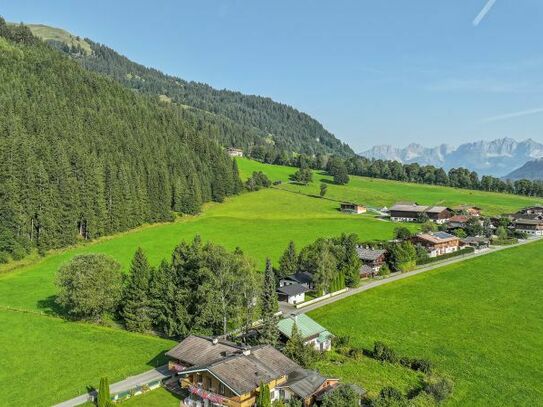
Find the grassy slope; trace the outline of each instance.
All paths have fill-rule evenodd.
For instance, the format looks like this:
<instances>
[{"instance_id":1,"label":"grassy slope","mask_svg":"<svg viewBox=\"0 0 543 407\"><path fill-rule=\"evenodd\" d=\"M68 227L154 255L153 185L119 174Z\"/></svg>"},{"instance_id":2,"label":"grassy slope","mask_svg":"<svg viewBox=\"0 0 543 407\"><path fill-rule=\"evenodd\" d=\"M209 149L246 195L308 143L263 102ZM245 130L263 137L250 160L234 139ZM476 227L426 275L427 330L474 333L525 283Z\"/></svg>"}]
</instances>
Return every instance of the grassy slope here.
<instances>
[{"instance_id":1,"label":"grassy slope","mask_svg":"<svg viewBox=\"0 0 543 407\"><path fill-rule=\"evenodd\" d=\"M494 193L428 185L406 183L370 178L352 176L350 182L347 187L328 184L328 191L325 197L341 201L351 201L375 207L389 206L398 201L413 201L423 204L438 204L448 206L453 206L461 204L469 204L481 207L486 215L496 215L513 212L525 206L543 202L541 198L526 197L508 194ZM294 168L266 165L247 160L241 160L240 167L246 172L253 170L263 170L271 175L272 180L278 179L287 180L289 175L295 172ZM306 187L294 184L284 184L280 186L281 189L308 194L319 195L319 181L330 182L332 178L319 172L314 172L314 183Z\"/></svg>"},{"instance_id":2,"label":"grassy slope","mask_svg":"<svg viewBox=\"0 0 543 407\"><path fill-rule=\"evenodd\" d=\"M504 405L527 406L539 405L543 399L543 303L539 300L543 294L542 255L543 241L507 251L501 252L450 266L376 289L311 312L312 316L337 335L349 335L354 344L370 348L375 340L383 340L393 346L400 354L427 357L436 363L438 369L449 374L454 378L456 385L453 399L448 404L458 406L473 406ZM374 388L367 376L350 368L323 363L323 371Z\"/></svg>"},{"instance_id":3,"label":"grassy slope","mask_svg":"<svg viewBox=\"0 0 543 407\"><path fill-rule=\"evenodd\" d=\"M62 29L48 26L40 24L28 24L28 26L34 35L45 40L53 40L57 41L62 42L71 46L79 45L87 54L91 54L91 48L89 43L82 39L77 37Z\"/></svg>"},{"instance_id":4,"label":"grassy slope","mask_svg":"<svg viewBox=\"0 0 543 407\"><path fill-rule=\"evenodd\" d=\"M76 395L90 384L96 384L100 375L108 374L115 381L129 373L145 370L146 362L171 343L154 338L129 334L123 331L70 323L40 315L51 311L51 299L55 293L54 276L58 266L78 253L100 252L112 255L126 267L136 248L142 246L154 264L170 254L174 246L182 239L191 239L196 233L232 249L239 245L262 266L266 255L276 261L291 238L300 246L309 243L319 236L337 235L342 232L356 232L364 239L390 238L394 224L375 220L370 215L356 216L344 215L338 212L336 202L309 197L290 192L271 189L236 197L223 204L210 204L201 216L184 218L176 223L150 226L83 246L54 253L41 260L27 264L14 271L0 275L0 318L8 328L0 334L1 347L10 357L0 363L0 381L9 388L19 388L18 383L24 383L29 389L48 388L42 402L36 400L35 392L0 392L0 404L43 405ZM348 187L329 186L329 197L338 198L340 194L349 195L345 199L385 205L394 200L415 198L404 196L404 186L399 183L389 183L400 191L393 196L393 190L379 202L379 180L354 179ZM244 179L255 169L262 169L274 180L286 180L293 170L287 167L267 166L246 160L239 160L241 175ZM527 199L501 194L500 210L510 210L527 204ZM443 188L434 188L442 196L451 195L456 202L464 202L464 198L454 198L456 193L465 195L466 191ZM280 188L300 190L304 193L318 190L318 179L314 184L306 187L285 184ZM428 188L416 185L405 189L409 194L425 195L416 188ZM368 187L364 199L360 198L359 183ZM82 367L77 363L83 358L86 372L81 374ZM30 311L30 314L10 310L6 308ZM33 335L27 338L29 326ZM28 374L37 370L43 374ZM396 383L395 373L389 373ZM402 377L401 383L411 381ZM59 371L63 374L47 374Z\"/></svg>"}]
</instances>

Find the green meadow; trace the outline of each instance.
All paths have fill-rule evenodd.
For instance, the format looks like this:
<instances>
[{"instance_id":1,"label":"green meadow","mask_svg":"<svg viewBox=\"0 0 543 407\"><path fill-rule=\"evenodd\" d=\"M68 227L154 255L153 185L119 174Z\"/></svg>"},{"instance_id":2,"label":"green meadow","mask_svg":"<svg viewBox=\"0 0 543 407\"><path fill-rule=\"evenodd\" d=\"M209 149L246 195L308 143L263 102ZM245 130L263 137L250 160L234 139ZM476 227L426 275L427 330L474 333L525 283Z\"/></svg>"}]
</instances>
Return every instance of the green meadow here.
<instances>
[{"instance_id":1,"label":"green meadow","mask_svg":"<svg viewBox=\"0 0 543 407\"><path fill-rule=\"evenodd\" d=\"M349 335L352 345L370 349L375 341L382 341L390 345L402 356L423 357L432 360L439 372L450 376L455 382L453 397L446 404L452 406L530 406L543 405L543 304L540 300L543 295L543 242L535 242L521 247L492 254L441 268L362 293L311 312L310 315L336 335ZM373 393L380 391L372 374L363 368L374 361L366 360L360 363L349 361L343 363L321 362L320 367L324 373L358 383ZM398 381L398 387L403 387L403 381Z\"/></svg>"},{"instance_id":2,"label":"green meadow","mask_svg":"<svg viewBox=\"0 0 543 407\"><path fill-rule=\"evenodd\" d=\"M77 254L95 252L110 254L127 269L135 249L142 246L153 265L169 257L176 244L200 234L204 240L211 240L232 250L239 246L262 267L267 256L276 262L291 239L300 247L322 236L333 236L343 232L356 233L363 239L389 239L392 235L394 224L376 219L371 215L346 215L339 212L337 200L347 200L375 206L389 205L397 200L415 200L421 203L472 203L481 206L489 213L509 212L532 203L532 199L513 196L400 183L353 177L347 186L328 185L327 200L312 196L318 194L320 180L329 178L316 173L314 183L305 187L287 183L293 168L265 165L244 159L238 162L244 180L253 170L263 170L273 180L285 181L278 187L240 195L220 204L207 204L201 215L180 218L174 223L151 225L90 243L53 252L42 258L30 258L18 264L12 264L0 267L0 320L3 328L0 333L0 349L4 350L4 356L0 362L0 382L7 391L0 392L0 405L45 406L80 394L90 386L97 386L100 376L107 375L112 382L145 370L160 362L160 354L174 343L150 336L132 334L119 329L64 321L54 314L55 276L59 266ZM406 386L413 380L402 374L390 373L393 382L401 381Z\"/></svg>"},{"instance_id":3,"label":"green meadow","mask_svg":"<svg viewBox=\"0 0 543 407\"><path fill-rule=\"evenodd\" d=\"M281 189L309 195L319 195L319 187L321 182L327 183L328 187L326 197L332 200L354 202L378 208L385 206L389 207L398 201L409 201L427 205L433 205L454 206L464 204L479 206L483 209L484 214L491 216L514 212L523 207L543 202L542 198L527 197L509 194L486 192L447 187L408 183L371 178L351 176L348 186L339 186L331 183L332 178L320 171L314 171L313 183L307 186L290 183L283 183L277 187ZM244 159L238 161L240 169L246 177L250 172L261 170L270 176L271 181L277 180L288 181L288 177L295 172L295 168L262 164Z\"/></svg>"}]
</instances>

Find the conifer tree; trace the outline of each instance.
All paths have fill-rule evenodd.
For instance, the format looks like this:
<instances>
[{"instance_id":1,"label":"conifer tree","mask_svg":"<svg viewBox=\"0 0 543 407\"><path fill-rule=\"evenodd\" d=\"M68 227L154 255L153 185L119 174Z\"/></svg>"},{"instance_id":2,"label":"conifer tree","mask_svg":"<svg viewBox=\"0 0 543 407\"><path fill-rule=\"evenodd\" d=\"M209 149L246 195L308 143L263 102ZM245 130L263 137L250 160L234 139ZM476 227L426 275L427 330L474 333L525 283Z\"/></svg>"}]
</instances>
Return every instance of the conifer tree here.
<instances>
[{"instance_id":1,"label":"conifer tree","mask_svg":"<svg viewBox=\"0 0 543 407\"><path fill-rule=\"evenodd\" d=\"M268 385L261 382L259 388L259 393L257 397L256 403L256 407L271 407L271 399L270 390Z\"/></svg>"},{"instance_id":2,"label":"conifer tree","mask_svg":"<svg viewBox=\"0 0 543 407\"><path fill-rule=\"evenodd\" d=\"M110 390L108 378L103 376L100 380L99 389L97 399L97 407L109 407L112 405L111 400Z\"/></svg>"},{"instance_id":3,"label":"conifer tree","mask_svg":"<svg viewBox=\"0 0 543 407\"><path fill-rule=\"evenodd\" d=\"M138 248L132 260L129 277L123 293L122 310L121 315L128 330L138 332L144 332L151 329L151 310L149 286L151 278L152 271L147 259L142 249Z\"/></svg>"},{"instance_id":4,"label":"conifer tree","mask_svg":"<svg viewBox=\"0 0 543 407\"><path fill-rule=\"evenodd\" d=\"M261 339L262 343L274 345L277 341L278 337L277 318L275 315L278 311L278 300L276 290L276 284L273 267L269 258L267 258L266 263L261 300L261 314L262 322Z\"/></svg>"},{"instance_id":5,"label":"conifer tree","mask_svg":"<svg viewBox=\"0 0 543 407\"><path fill-rule=\"evenodd\" d=\"M277 280L281 280L280 279L290 275L296 273L298 264L297 263L297 256L294 241L290 241L287 248L279 260L279 264L278 275L276 276Z\"/></svg>"}]
</instances>

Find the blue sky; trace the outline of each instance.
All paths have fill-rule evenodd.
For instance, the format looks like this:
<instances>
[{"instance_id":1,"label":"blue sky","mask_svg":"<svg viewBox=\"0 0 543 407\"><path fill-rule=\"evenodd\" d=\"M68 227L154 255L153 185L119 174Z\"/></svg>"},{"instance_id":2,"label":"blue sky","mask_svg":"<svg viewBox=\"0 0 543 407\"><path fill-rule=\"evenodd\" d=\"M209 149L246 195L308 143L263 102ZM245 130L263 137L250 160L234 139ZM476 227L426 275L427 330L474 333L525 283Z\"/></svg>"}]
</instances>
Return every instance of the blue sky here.
<instances>
[{"instance_id":1,"label":"blue sky","mask_svg":"<svg viewBox=\"0 0 543 407\"><path fill-rule=\"evenodd\" d=\"M501 137L528 138L543 142L543 2L539 0L497 0L477 27L472 22L488 0L355 0L349 1L273 0L124 1L22 0L12 1L0 0L0 14L9 21L50 24L105 44L138 62L187 79L208 83L213 86L266 96L291 105L314 116L327 128L358 151L376 144L388 143L402 146L414 141L426 145L450 144Z\"/></svg>"}]
</instances>

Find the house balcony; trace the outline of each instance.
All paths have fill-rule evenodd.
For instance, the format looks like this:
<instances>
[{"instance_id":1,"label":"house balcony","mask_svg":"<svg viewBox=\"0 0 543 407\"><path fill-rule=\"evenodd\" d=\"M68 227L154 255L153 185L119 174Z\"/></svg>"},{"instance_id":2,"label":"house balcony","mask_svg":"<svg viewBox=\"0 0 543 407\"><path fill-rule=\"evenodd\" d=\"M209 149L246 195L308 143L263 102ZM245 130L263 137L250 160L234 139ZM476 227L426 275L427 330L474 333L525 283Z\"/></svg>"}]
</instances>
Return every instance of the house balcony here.
<instances>
[{"instance_id":1,"label":"house balcony","mask_svg":"<svg viewBox=\"0 0 543 407\"><path fill-rule=\"evenodd\" d=\"M236 407L240 404L228 398L210 390L205 390L199 382L197 385L191 383L187 380L181 380L181 386L187 390L191 395L184 400L184 404L189 407Z\"/></svg>"}]
</instances>

